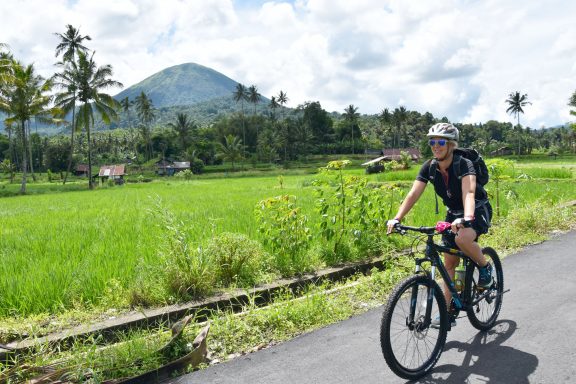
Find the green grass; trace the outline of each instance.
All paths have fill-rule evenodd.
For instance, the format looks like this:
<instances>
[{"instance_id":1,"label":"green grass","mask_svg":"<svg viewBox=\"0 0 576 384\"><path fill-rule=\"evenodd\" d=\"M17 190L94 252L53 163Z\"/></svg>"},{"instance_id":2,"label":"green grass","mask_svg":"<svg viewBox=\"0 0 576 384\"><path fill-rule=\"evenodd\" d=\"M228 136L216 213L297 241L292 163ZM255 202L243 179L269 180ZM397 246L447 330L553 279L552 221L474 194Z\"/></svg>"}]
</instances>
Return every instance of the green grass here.
<instances>
[{"instance_id":1,"label":"green grass","mask_svg":"<svg viewBox=\"0 0 576 384\"><path fill-rule=\"evenodd\" d=\"M153 209L155 200L160 198L163 204L188 231L192 244L205 246L214 235L224 232L239 233L260 241L254 214L255 205L259 200L282 194L298 195L298 204L310 219L309 226L315 230L318 220L311 183L318 175L300 174L284 176L281 190L277 174L264 176L247 174L242 177L198 177L191 181L180 181L175 178L140 184L130 183L120 187L103 187L90 192L82 182L63 185L49 183L29 184L30 195L0 199L0 235L2 239L0 274L4 277L0 281L0 318L48 313L62 313L74 308L83 309L106 304L109 299L105 289L118 281L120 289L129 290L134 286L138 272L137 267L142 260L145 265L157 265L160 261L162 238L167 235ZM576 200L574 181L565 174L544 174L544 169L527 163L523 169L548 178L554 176L560 177L553 180L528 179L509 180L501 186L501 215L506 216L509 211L526 203L545 198L550 201ZM428 187L421 202L415 206L406 221L426 225L444 218L444 209L440 201L440 214L434 214L434 192ZM399 183L407 191L418 170L417 166L412 169L367 176L370 181L376 183ZM387 240L392 244L381 244L382 249L403 245L401 240ZM348 174L363 176L363 168L353 168ZM492 197L495 193L495 185L493 181L486 186ZM17 186L2 184L1 190L17 190ZM397 195L396 204L401 203L402 195Z\"/></svg>"}]
</instances>

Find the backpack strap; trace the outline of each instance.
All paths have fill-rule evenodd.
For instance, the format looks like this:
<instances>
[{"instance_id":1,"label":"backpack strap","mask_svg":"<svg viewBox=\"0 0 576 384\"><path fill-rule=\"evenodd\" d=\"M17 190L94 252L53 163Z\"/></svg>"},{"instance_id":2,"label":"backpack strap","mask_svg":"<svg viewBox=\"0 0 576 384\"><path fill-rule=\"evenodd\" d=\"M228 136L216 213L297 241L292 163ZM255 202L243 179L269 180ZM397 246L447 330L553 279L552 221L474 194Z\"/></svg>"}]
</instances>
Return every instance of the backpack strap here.
<instances>
[{"instance_id":1,"label":"backpack strap","mask_svg":"<svg viewBox=\"0 0 576 384\"><path fill-rule=\"evenodd\" d=\"M459 180L463 179L462 178L462 176L460 170L461 155L456 155L456 153L453 157L453 167L454 173L458 179Z\"/></svg>"},{"instance_id":2,"label":"backpack strap","mask_svg":"<svg viewBox=\"0 0 576 384\"><path fill-rule=\"evenodd\" d=\"M434 185L434 181L437 171L437 161L434 157L430 162L429 171L429 179L433 186L435 189ZM436 190L434 190L435 198L435 213L439 215L439 207L437 195L435 191Z\"/></svg>"}]
</instances>

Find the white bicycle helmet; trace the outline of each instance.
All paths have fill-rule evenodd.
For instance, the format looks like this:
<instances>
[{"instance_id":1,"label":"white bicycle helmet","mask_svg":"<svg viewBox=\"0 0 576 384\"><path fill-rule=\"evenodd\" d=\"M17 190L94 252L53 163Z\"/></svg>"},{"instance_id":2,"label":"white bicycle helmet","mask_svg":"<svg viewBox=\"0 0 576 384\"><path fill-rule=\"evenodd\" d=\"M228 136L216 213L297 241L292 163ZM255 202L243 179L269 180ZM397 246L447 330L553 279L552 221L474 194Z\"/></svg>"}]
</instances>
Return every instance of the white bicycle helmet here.
<instances>
[{"instance_id":1,"label":"white bicycle helmet","mask_svg":"<svg viewBox=\"0 0 576 384\"><path fill-rule=\"evenodd\" d=\"M450 123L438 123L430 127L429 131L427 135L429 137L440 137L455 141L459 141L459 131L455 126Z\"/></svg>"}]
</instances>

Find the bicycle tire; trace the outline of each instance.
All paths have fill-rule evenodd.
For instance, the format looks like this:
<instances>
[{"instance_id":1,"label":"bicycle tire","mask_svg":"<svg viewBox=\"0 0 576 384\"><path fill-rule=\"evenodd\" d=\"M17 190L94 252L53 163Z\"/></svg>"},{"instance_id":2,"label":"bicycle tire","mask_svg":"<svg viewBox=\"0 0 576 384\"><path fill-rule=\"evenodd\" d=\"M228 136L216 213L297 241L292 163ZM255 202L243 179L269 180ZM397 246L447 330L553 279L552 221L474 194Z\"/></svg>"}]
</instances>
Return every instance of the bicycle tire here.
<instances>
[{"instance_id":1,"label":"bicycle tire","mask_svg":"<svg viewBox=\"0 0 576 384\"><path fill-rule=\"evenodd\" d=\"M380 338L382 351L386 362L390 369L399 377L410 380L417 379L425 375L433 368L440 357L446 340L448 325L448 315L446 309L446 303L440 286L427 276L419 274L409 277L398 284L390 295L382 316ZM431 320L440 314L440 327L436 329L429 326L421 330L418 326L409 327L407 319L410 311L410 296L413 288L417 289L415 320L417 325L422 325L425 315L427 293L432 288L434 289L433 304Z\"/></svg>"},{"instance_id":2,"label":"bicycle tire","mask_svg":"<svg viewBox=\"0 0 576 384\"><path fill-rule=\"evenodd\" d=\"M489 247L481 249L483 253L493 268L492 275L495 283L487 290L477 287L478 275L478 268L474 263L470 263L466 273L466 281L470 282L466 296L467 303L472 303L480 298L483 298L475 305L469 305L467 309L468 318L473 327L479 330L484 331L491 329L494 325L499 315L502 305L504 286L504 281L502 265L499 257L496 251Z\"/></svg>"}]
</instances>

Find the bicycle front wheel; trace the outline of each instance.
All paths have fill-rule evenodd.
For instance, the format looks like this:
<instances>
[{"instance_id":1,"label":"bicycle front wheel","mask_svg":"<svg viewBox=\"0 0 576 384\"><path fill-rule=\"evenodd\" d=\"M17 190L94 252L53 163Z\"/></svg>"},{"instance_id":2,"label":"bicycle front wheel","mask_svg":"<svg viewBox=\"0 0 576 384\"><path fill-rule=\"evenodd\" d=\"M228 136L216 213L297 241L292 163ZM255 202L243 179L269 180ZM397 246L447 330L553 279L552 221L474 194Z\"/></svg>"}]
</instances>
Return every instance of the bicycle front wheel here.
<instances>
[{"instance_id":1,"label":"bicycle front wheel","mask_svg":"<svg viewBox=\"0 0 576 384\"><path fill-rule=\"evenodd\" d=\"M405 379L413 380L424 376L434 367L442 352L446 339L448 324L448 318L445 300L440 287L436 282L424 275L414 275L399 283L391 294L385 307L382 319L380 336L382 351L387 364L396 375ZM426 318L427 297L433 292L430 318ZM438 317L440 321L439 327L432 328L430 322ZM413 317L411 313L411 301L414 306Z\"/></svg>"},{"instance_id":2,"label":"bicycle front wheel","mask_svg":"<svg viewBox=\"0 0 576 384\"><path fill-rule=\"evenodd\" d=\"M468 304L467 314L471 324L477 329L483 331L491 329L494 325L498 317L502 304L504 285L503 271L501 262L498 255L494 249L488 247L481 249L484 255L493 268L492 272L493 282L492 287L485 289L477 286L479 275L478 267L472 262L466 272L466 281L470 281L468 292L466 292L466 297Z\"/></svg>"}]
</instances>

